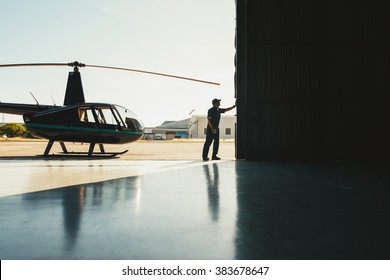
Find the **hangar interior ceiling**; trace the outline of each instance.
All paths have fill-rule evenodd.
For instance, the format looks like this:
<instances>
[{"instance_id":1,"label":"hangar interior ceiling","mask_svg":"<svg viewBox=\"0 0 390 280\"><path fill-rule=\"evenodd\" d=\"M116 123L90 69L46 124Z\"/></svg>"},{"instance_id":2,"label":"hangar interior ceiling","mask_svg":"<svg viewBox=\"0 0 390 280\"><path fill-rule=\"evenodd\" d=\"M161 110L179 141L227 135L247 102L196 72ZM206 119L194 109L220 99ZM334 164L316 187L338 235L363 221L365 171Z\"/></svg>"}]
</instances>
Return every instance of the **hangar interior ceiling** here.
<instances>
[{"instance_id":1,"label":"hangar interior ceiling","mask_svg":"<svg viewBox=\"0 0 390 280\"><path fill-rule=\"evenodd\" d=\"M387 160L390 153L388 131L389 115L390 33L388 29L390 22L386 7L386 2L381 0L366 1L328 0L324 1L308 0L236 0L236 94L238 106L237 111L237 158L252 160L341 160L356 161Z\"/></svg>"}]
</instances>

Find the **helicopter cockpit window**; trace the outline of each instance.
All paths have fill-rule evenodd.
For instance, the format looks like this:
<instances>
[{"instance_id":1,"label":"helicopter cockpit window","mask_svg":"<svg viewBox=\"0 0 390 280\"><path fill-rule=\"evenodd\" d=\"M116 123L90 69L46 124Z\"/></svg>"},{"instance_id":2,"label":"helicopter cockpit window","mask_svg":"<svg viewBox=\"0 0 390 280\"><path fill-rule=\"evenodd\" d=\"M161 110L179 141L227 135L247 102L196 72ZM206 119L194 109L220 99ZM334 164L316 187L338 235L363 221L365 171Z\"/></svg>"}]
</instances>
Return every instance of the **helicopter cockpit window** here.
<instances>
[{"instance_id":1,"label":"helicopter cockpit window","mask_svg":"<svg viewBox=\"0 0 390 280\"><path fill-rule=\"evenodd\" d=\"M112 108L98 108L96 111L98 118L99 123L113 125L118 125L118 122L117 117L116 117L111 109Z\"/></svg>"},{"instance_id":2,"label":"helicopter cockpit window","mask_svg":"<svg viewBox=\"0 0 390 280\"><path fill-rule=\"evenodd\" d=\"M91 108L80 108L79 111L79 116L81 121L84 122L95 122L95 119L93 115L92 110Z\"/></svg>"},{"instance_id":3,"label":"helicopter cockpit window","mask_svg":"<svg viewBox=\"0 0 390 280\"><path fill-rule=\"evenodd\" d=\"M111 109L111 110L114 116L120 125L120 126L125 127L125 125L120 115L116 109L114 108Z\"/></svg>"}]
</instances>

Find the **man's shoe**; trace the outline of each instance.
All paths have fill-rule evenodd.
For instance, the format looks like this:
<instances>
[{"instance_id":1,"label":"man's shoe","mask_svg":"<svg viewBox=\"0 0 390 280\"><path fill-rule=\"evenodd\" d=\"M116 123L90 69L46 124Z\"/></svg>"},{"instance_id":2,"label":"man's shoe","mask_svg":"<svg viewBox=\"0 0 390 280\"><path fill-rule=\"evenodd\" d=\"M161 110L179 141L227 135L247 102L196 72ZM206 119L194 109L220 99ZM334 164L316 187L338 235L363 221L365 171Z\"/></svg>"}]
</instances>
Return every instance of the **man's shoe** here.
<instances>
[{"instance_id":1,"label":"man's shoe","mask_svg":"<svg viewBox=\"0 0 390 280\"><path fill-rule=\"evenodd\" d=\"M203 158L203 161L208 161L209 160L208 156L207 158Z\"/></svg>"},{"instance_id":2,"label":"man's shoe","mask_svg":"<svg viewBox=\"0 0 390 280\"><path fill-rule=\"evenodd\" d=\"M211 160L220 160L222 159L216 156L211 158L213 159Z\"/></svg>"}]
</instances>

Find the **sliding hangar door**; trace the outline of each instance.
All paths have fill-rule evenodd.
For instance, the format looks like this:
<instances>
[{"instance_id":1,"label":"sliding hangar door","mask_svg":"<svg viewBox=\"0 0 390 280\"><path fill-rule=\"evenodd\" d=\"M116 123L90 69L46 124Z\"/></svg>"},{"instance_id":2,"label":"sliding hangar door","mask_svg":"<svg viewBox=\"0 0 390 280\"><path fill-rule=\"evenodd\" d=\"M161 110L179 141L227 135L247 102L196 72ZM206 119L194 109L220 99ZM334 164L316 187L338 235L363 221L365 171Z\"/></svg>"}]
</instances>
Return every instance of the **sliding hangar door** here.
<instances>
[{"instance_id":1,"label":"sliding hangar door","mask_svg":"<svg viewBox=\"0 0 390 280\"><path fill-rule=\"evenodd\" d=\"M355 161L388 160L390 153L390 140L388 136L390 113L389 105L390 87L390 34L388 30L390 23L385 1L307 0L237 0L236 37L236 59L237 135L237 158L252 160L338 160Z\"/></svg>"}]
</instances>

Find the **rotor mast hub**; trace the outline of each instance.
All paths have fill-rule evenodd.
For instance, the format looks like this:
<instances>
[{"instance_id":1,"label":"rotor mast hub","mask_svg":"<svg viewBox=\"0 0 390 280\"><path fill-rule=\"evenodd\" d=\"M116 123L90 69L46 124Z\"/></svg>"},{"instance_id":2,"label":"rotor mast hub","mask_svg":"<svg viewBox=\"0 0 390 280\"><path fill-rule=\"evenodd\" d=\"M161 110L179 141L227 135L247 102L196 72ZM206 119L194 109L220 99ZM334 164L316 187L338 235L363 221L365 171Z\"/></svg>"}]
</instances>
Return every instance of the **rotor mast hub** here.
<instances>
[{"instance_id":1,"label":"rotor mast hub","mask_svg":"<svg viewBox=\"0 0 390 280\"><path fill-rule=\"evenodd\" d=\"M74 72L79 72L79 68L81 67L85 67L86 65L77 61L69 63L67 65L74 68Z\"/></svg>"}]
</instances>

